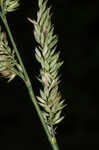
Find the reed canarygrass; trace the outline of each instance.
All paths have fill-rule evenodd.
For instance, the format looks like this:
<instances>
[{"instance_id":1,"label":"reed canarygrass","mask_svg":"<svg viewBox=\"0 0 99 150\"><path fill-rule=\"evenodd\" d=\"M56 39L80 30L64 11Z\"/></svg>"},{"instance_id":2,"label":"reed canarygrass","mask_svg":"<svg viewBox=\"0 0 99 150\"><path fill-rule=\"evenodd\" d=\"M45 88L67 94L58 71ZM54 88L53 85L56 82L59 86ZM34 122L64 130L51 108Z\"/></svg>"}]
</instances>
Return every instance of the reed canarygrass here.
<instances>
[{"instance_id":1,"label":"reed canarygrass","mask_svg":"<svg viewBox=\"0 0 99 150\"><path fill-rule=\"evenodd\" d=\"M1 31L1 27L0 30L0 73L3 77L8 78L8 82L9 82L14 79L17 74L25 83L29 93L31 99L36 109L37 113L44 128L46 134L51 145L53 150L59 150L56 139L55 134L55 128L57 124L61 122L64 118L65 117L60 115L63 109L66 105L64 104L64 100L62 100L62 96L59 90L59 85L60 79L59 70L61 66L63 63L63 61L60 61L60 52L61 51L57 52L57 45L58 39L56 35L54 33L54 27L51 22L51 12L50 14L51 7L47 7L47 0L38 0L38 5L39 9L37 13L37 20L33 20L29 18L28 19L34 26L34 36L37 43L37 47L35 49L35 53L34 51L37 61L41 64L40 73L38 79L41 83L42 85L42 89L40 89L40 93L39 95L35 97L30 80L19 53L13 38L9 27L7 22L6 15L8 12L12 12L18 8L19 4L19 0L0 0L0 5L1 9L0 16L3 22L11 42L13 49L12 51L11 48L10 49L7 39L6 33Z\"/></svg>"}]
</instances>

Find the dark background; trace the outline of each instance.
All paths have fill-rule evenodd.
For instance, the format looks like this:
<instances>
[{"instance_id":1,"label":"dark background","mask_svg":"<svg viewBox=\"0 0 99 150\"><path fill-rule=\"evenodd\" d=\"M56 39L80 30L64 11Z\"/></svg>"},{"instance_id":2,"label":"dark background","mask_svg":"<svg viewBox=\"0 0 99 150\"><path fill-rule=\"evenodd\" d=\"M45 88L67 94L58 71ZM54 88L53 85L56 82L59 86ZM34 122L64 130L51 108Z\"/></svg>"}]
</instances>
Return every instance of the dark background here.
<instances>
[{"instance_id":1,"label":"dark background","mask_svg":"<svg viewBox=\"0 0 99 150\"><path fill-rule=\"evenodd\" d=\"M99 76L99 0L89 0L91 1L83 0L49 0L49 5L52 4L53 6L52 10L54 13L52 21L54 22L55 26L55 31L59 37L59 50L61 50L61 57L64 61L64 64L61 69L62 76L61 80L60 89L63 94L63 97L67 98L66 102L68 106L64 111L65 116L65 120L58 126L57 133L57 138L59 142L60 149L63 150L84 149L88 147L88 149L92 148L94 149L99 148L98 140L99 138L99 132L98 128L99 124L98 120L99 120L98 114L99 114L98 104ZM42 127L32 103L29 98L26 88L23 83L17 76L16 79L9 84L6 83L5 79L0 79L0 150L28 150L39 149L51 150L50 146L44 133ZM8 21L16 42L21 55L28 72L32 81L34 91L36 95L39 93L39 84L35 77L39 74L39 65L35 59L34 54L34 49L36 45L33 35L33 26L27 21L27 17L34 18L36 17L37 5L37 0L32 0L24 1L26 0L21 0L20 9L12 14L8 14Z\"/></svg>"}]
</instances>

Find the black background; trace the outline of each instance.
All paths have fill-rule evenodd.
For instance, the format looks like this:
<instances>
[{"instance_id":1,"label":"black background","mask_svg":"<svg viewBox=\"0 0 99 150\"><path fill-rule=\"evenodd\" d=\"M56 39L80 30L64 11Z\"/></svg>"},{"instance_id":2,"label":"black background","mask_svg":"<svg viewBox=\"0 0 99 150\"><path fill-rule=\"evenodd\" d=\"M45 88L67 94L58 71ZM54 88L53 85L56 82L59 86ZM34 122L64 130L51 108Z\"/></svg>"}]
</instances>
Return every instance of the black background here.
<instances>
[{"instance_id":1,"label":"black background","mask_svg":"<svg viewBox=\"0 0 99 150\"><path fill-rule=\"evenodd\" d=\"M99 12L99 1L97 0L89 1L85 0L49 0L49 5L52 4L53 5L52 12L54 13L52 21L55 25L55 33L57 33L59 37L58 47L61 52L61 57L64 61L64 64L61 69L62 76L61 80L60 89L63 94L63 97L67 99L66 103L68 104L68 107L64 109L65 119L57 128L57 137L60 148L62 150L84 149L88 147L89 149L99 147L98 142L99 133L98 128L99 124L98 120L99 120L98 114L99 112L98 108L99 74ZM17 77L9 84L7 84L5 79L0 79L0 150L26 150L41 149L50 150L51 148L43 131L42 126L39 120L34 107L28 95L27 90L23 82ZM39 65L35 59L34 54L34 49L36 45L33 35L33 26L27 21L27 17L36 18L37 4L37 0L32 0L24 1L26 0L21 0L20 9L13 13L7 15L9 24L10 27L20 53L26 68L32 81L34 91L36 95L38 94L40 85L36 79L36 77L39 73Z\"/></svg>"}]
</instances>

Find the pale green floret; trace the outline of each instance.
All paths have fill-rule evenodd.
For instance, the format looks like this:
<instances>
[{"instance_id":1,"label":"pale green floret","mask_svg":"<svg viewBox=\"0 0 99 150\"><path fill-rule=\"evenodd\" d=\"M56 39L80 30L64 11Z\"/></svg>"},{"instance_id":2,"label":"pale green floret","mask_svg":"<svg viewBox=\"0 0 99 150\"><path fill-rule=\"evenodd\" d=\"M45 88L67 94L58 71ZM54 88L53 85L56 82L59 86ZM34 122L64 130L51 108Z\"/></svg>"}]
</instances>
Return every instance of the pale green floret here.
<instances>
[{"instance_id":1,"label":"pale green floret","mask_svg":"<svg viewBox=\"0 0 99 150\"><path fill-rule=\"evenodd\" d=\"M0 3L1 9L3 13L4 11L5 15L7 12L12 12L16 10L19 6L19 0L1 0Z\"/></svg>"}]
</instances>

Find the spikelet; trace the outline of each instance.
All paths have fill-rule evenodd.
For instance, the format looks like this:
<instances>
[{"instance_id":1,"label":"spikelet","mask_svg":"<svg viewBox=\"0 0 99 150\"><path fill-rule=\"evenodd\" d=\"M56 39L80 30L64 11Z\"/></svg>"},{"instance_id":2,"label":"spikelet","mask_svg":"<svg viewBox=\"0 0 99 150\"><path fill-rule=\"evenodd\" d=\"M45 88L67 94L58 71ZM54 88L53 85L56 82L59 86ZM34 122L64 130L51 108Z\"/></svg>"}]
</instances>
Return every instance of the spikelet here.
<instances>
[{"instance_id":1,"label":"spikelet","mask_svg":"<svg viewBox=\"0 0 99 150\"><path fill-rule=\"evenodd\" d=\"M55 133L54 126L62 121L64 118L65 117L61 116L61 113L63 109L66 105L64 105L64 100L60 100L62 99L62 97L58 89L59 81L59 70L61 66L63 63L63 61L59 61L60 52L56 52L56 50L58 39L56 35L54 35L54 28L52 24L51 26L51 16L50 11L51 7L47 8L47 0L43 1L44 0L39 0L38 2L39 10L37 13L37 21L33 20L32 21L29 17L28 19L33 25L34 23L34 32L35 40L37 41L38 45L35 50L35 54L37 61L41 64L40 75L39 81L42 83L43 88L41 89L40 90L40 96L37 96L38 102L41 107L42 112L45 120L47 124L49 131L52 136L54 136Z\"/></svg>"}]
</instances>

